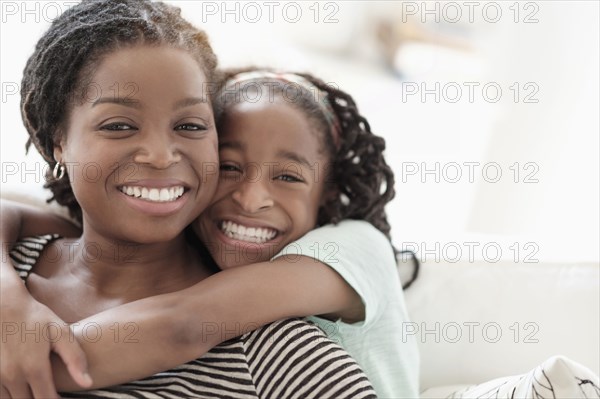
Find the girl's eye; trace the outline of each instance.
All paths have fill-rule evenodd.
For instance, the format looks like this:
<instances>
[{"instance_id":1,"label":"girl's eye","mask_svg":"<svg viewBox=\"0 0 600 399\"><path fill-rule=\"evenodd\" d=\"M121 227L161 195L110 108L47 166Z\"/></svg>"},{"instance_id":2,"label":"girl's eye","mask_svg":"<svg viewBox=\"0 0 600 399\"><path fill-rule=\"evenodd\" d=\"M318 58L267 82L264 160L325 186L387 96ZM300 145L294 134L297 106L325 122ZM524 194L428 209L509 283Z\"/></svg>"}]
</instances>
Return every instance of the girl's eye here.
<instances>
[{"instance_id":1,"label":"girl's eye","mask_svg":"<svg viewBox=\"0 0 600 399\"><path fill-rule=\"evenodd\" d=\"M221 163L220 166L220 170L222 173L233 172L241 172L241 170L237 165L229 163Z\"/></svg>"},{"instance_id":2,"label":"girl's eye","mask_svg":"<svg viewBox=\"0 0 600 399\"><path fill-rule=\"evenodd\" d=\"M275 179L287 182L296 183L303 182L303 180L302 179L292 175L287 174L283 174L283 175L276 176Z\"/></svg>"},{"instance_id":3,"label":"girl's eye","mask_svg":"<svg viewBox=\"0 0 600 399\"><path fill-rule=\"evenodd\" d=\"M120 122L114 122L101 126L100 128L101 130L116 131L118 131L137 130L138 129L128 123Z\"/></svg>"},{"instance_id":4,"label":"girl's eye","mask_svg":"<svg viewBox=\"0 0 600 399\"><path fill-rule=\"evenodd\" d=\"M207 130L207 127L199 124L189 123L185 123L179 125L175 127L175 130L188 131L203 131Z\"/></svg>"}]
</instances>

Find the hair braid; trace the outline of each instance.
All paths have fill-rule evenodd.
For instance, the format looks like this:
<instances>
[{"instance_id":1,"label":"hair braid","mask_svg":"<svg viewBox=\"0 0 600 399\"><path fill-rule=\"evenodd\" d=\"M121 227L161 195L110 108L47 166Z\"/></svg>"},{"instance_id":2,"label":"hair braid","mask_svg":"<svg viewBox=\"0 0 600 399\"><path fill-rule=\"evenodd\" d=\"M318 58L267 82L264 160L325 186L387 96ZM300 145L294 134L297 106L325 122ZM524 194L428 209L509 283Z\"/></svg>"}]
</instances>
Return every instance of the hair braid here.
<instances>
[{"instance_id":1,"label":"hair braid","mask_svg":"<svg viewBox=\"0 0 600 399\"><path fill-rule=\"evenodd\" d=\"M69 111L74 103L89 100L87 96L93 69L106 54L119 48L138 44L170 46L188 51L199 62L209 82L214 80L217 61L206 35L181 17L179 9L163 3L146 0L84 0L77 5L67 10L53 22L50 28L39 41L24 70L21 88L21 115L30 137L26 145L28 150L32 142L50 166L45 187L50 189L53 195L48 201L56 200L60 204L68 207L72 216L81 222L81 210L73 194L68 177L58 180L52 179L50 171L56 164L53 154L55 146L64 134Z\"/></svg>"},{"instance_id":2,"label":"hair braid","mask_svg":"<svg viewBox=\"0 0 600 399\"><path fill-rule=\"evenodd\" d=\"M357 219L367 221L384 233L389 240L397 259L402 255L410 252L414 266L410 279L402 285L404 289L410 287L419 275L420 263L415 254L410 251L398 251L391 242L390 232L391 228L384 208L395 196L395 179L393 171L386 161L383 154L386 147L384 139L372 133L369 122L359 112L355 102L350 95L309 74L300 74L321 90L328 94L328 99L341 125L340 145L333 157L333 169L331 178L334 185L347 200L343 202L339 196L329 201L321 208L319 218L321 223L337 223L344 219Z\"/></svg>"}]
</instances>

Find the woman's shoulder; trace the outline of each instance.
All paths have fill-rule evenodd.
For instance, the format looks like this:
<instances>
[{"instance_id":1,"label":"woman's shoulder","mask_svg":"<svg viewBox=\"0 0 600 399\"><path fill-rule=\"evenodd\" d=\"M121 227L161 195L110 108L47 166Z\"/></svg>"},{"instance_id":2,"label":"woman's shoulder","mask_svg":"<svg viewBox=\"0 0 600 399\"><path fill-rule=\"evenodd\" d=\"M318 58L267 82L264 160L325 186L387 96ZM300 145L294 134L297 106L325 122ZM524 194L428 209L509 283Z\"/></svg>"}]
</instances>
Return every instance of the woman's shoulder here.
<instances>
[{"instance_id":1,"label":"woman's shoulder","mask_svg":"<svg viewBox=\"0 0 600 399\"><path fill-rule=\"evenodd\" d=\"M249 369L252 374L260 397L302 397L308 395L316 397L334 397L375 398L375 393L369 380L355 360L340 346L327 337L319 327L304 319L286 319L269 324L243 336L242 339Z\"/></svg>"},{"instance_id":2,"label":"woman's shoulder","mask_svg":"<svg viewBox=\"0 0 600 399\"><path fill-rule=\"evenodd\" d=\"M46 235L22 238L12 246L9 255L15 269L21 278L21 279L26 280L33 268L39 261L45 249L61 238L58 234L48 234Z\"/></svg>"}]
</instances>

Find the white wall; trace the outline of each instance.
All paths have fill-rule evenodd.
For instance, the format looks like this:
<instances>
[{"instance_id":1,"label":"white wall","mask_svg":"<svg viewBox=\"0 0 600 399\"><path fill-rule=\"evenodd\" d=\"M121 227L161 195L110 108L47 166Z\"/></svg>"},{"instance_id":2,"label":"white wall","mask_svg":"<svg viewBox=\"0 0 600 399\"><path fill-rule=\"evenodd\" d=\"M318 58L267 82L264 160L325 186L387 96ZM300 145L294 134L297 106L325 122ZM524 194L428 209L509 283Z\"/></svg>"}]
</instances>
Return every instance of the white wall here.
<instances>
[{"instance_id":1,"label":"white wall","mask_svg":"<svg viewBox=\"0 0 600 399\"><path fill-rule=\"evenodd\" d=\"M464 261L472 247L474 257L494 260L497 247L507 259L529 255L532 260L599 260L599 200L598 51L598 2L541 1L518 3L518 20L513 2L483 2L474 7L471 23L466 2L427 2L427 14L421 2L276 2L270 23L268 2L239 3L228 2L170 1L182 8L185 16L206 29L224 66L254 64L310 70L352 93L375 131L388 141L387 156L397 175L397 197L389 207L396 245L415 248L429 260L452 260L460 250ZM1 139L2 189L40 190L40 174L28 173L21 163L40 161L36 155L22 156L26 134L20 121L18 88L24 64L36 41L59 9L68 7L73 2L3 2L0 46L2 94L0 125ZM405 46L396 60L405 73L401 78L382 65L374 38L377 18L387 18L402 25L401 10L410 12L427 31L466 39L474 49L470 54L451 52L435 47ZM439 84L439 102L433 92L422 97L422 88L434 88ZM495 86L503 89L499 102L491 102ZM291 23L297 3L303 12L297 23ZM462 97L454 103L454 87L462 87ZM497 166L503 174L499 181L492 184ZM324 24L324 18L332 13L337 22ZM519 101L514 102L515 82L519 82ZM459 22L453 23L456 8L463 13ZM468 85L474 86L473 101L469 101ZM424 173L438 166L440 176ZM538 103L524 103L527 93ZM520 164L518 180L513 167L516 161ZM528 178L539 182L524 183L527 174L536 172ZM410 95L407 90L418 88L420 93ZM500 18L495 13L497 4L502 9ZM463 175L453 184L457 171ZM225 15L224 7L234 12ZM487 83L488 93L481 92ZM470 182L469 171L475 172ZM259 9L263 17L256 18Z\"/></svg>"}]
</instances>

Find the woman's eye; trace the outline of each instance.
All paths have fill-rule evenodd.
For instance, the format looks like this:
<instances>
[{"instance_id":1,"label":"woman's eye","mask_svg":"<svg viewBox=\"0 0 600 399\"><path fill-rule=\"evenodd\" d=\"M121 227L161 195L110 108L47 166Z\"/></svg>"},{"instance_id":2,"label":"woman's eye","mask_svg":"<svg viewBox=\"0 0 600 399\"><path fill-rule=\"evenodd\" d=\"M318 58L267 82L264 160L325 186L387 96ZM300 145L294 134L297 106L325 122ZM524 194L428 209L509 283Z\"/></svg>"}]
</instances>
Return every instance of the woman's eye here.
<instances>
[{"instance_id":1,"label":"woman's eye","mask_svg":"<svg viewBox=\"0 0 600 399\"><path fill-rule=\"evenodd\" d=\"M175 130L192 131L203 131L207 130L207 127L199 124L189 123L185 123L177 126L176 126Z\"/></svg>"},{"instance_id":2,"label":"woman's eye","mask_svg":"<svg viewBox=\"0 0 600 399\"><path fill-rule=\"evenodd\" d=\"M116 122L112 123L106 124L100 127L101 130L115 131L120 131L135 130L137 129L133 126L127 123L119 122Z\"/></svg>"},{"instance_id":3,"label":"woman's eye","mask_svg":"<svg viewBox=\"0 0 600 399\"><path fill-rule=\"evenodd\" d=\"M295 183L299 182L303 182L303 180L302 179L292 175L287 174L283 174L283 175L276 176L275 179L287 182L291 182Z\"/></svg>"}]
</instances>

